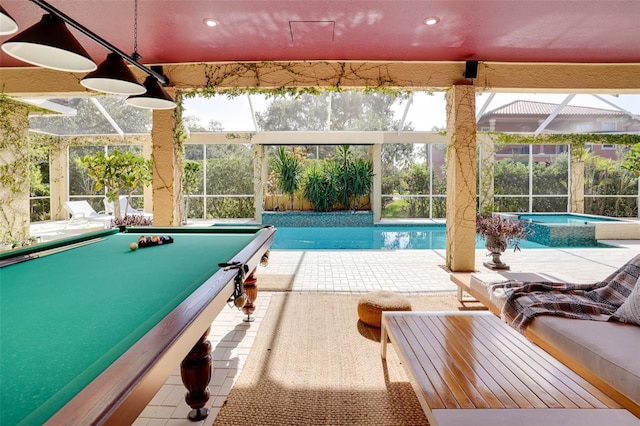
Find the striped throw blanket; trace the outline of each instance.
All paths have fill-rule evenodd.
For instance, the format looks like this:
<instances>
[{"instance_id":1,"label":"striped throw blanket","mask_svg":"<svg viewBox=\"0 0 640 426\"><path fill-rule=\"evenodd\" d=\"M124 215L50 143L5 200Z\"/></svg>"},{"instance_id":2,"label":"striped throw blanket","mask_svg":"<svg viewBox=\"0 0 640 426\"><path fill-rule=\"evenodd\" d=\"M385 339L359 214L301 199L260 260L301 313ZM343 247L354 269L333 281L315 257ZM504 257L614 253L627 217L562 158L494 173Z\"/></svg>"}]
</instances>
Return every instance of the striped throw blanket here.
<instances>
[{"instance_id":1,"label":"striped throw blanket","mask_svg":"<svg viewBox=\"0 0 640 426\"><path fill-rule=\"evenodd\" d=\"M491 292L499 295L504 301L502 312L502 317L506 322L519 331L523 331L537 315L557 315L571 318L604 321L608 321L631 293L640 275L640 255L638 255L603 280L594 284L578 284L551 282L528 282L508 281L491 284Z\"/></svg>"}]
</instances>

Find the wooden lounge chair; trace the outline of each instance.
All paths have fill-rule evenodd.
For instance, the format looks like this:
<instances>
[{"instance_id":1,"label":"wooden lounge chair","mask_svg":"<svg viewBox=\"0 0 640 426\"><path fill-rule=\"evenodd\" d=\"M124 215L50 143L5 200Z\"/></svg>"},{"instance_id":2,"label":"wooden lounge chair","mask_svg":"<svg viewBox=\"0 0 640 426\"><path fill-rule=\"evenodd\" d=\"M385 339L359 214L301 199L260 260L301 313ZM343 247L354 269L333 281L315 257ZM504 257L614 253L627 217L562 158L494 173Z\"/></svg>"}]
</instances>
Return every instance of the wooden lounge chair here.
<instances>
[{"instance_id":1,"label":"wooden lounge chair","mask_svg":"<svg viewBox=\"0 0 640 426\"><path fill-rule=\"evenodd\" d=\"M638 268L640 264L640 254L600 281L580 284L570 284L572 280L549 278L546 274L518 273L453 273L450 278L461 289L476 298L513 327L519 327L522 334L591 383L628 410L640 418L640 366L637 355L640 351L640 328L635 324L609 320L608 313L616 314L615 310L625 299L627 292L629 298L638 284ZM509 300L503 286L514 284L517 289L520 282L527 291L510 293L518 296L518 301ZM595 310L592 300L599 300ZM568 292L580 285L581 290ZM517 315L518 321L513 320Z\"/></svg>"}]
</instances>

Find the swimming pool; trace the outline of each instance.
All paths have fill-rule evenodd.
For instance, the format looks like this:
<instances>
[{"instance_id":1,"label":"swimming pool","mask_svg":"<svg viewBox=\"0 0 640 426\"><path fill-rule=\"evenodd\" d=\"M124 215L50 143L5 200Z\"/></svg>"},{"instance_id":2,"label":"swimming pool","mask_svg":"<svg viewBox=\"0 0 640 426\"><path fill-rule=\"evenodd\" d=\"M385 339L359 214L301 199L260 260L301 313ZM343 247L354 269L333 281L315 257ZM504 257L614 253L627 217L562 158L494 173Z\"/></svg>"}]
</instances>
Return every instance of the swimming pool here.
<instances>
[{"instance_id":1,"label":"swimming pool","mask_svg":"<svg viewBox=\"0 0 640 426\"><path fill-rule=\"evenodd\" d=\"M433 224L435 225L405 226L342 227L278 227L272 249L279 249L316 250L325 249L366 250L399 250L446 249L446 229L444 224ZM522 241L521 248L545 248L545 246L529 241ZM484 241L477 238L476 248L484 248Z\"/></svg>"}]
</instances>

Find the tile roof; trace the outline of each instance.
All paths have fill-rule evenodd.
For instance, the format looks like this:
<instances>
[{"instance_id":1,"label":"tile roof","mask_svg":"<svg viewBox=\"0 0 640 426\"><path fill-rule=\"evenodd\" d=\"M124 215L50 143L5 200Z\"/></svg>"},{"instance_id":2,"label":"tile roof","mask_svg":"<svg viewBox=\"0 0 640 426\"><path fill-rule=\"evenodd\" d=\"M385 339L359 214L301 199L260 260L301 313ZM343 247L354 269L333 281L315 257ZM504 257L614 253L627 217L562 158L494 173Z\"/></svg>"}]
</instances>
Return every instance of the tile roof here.
<instances>
[{"instance_id":1,"label":"tile roof","mask_svg":"<svg viewBox=\"0 0 640 426\"><path fill-rule=\"evenodd\" d=\"M518 100L502 106L484 114L484 116L507 115L542 115L549 116L558 106L558 104ZM625 115L623 112L614 110L596 108L579 106L567 105L560 111L558 115L580 115L591 116L614 115L616 116Z\"/></svg>"}]
</instances>

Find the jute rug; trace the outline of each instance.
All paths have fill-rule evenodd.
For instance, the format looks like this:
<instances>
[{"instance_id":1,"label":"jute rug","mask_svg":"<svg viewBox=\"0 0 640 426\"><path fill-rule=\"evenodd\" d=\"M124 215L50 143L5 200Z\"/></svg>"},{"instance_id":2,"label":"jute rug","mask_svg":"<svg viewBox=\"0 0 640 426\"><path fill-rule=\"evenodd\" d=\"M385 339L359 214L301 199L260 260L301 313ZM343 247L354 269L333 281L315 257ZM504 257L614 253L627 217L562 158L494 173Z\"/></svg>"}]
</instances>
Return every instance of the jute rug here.
<instances>
[{"instance_id":1,"label":"jute rug","mask_svg":"<svg viewBox=\"0 0 640 426\"><path fill-rule=\"evenodd\" d=\"M225 404L216 418L215 425L395 425L428 425L425 416L392 345L389 346L387 359L384 363L380 356L380 330L359 322L357 315L357 295L349 295L287 292L274 294L246 363ZM413 310L460 310L454 295L411 297Z\"/></svg>"},{"instance_id":2,"label":"jute rug","mask_svg":"<svg viewBox=\"0 0 640 426\"><path fill-rule=\"evenodd\" d=\"M274 292L283 291L292 291L293 283L295 276L294 274L259 274L257 284L259 291L270 291Z\"/></svg>"}]
</instances>

